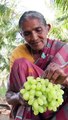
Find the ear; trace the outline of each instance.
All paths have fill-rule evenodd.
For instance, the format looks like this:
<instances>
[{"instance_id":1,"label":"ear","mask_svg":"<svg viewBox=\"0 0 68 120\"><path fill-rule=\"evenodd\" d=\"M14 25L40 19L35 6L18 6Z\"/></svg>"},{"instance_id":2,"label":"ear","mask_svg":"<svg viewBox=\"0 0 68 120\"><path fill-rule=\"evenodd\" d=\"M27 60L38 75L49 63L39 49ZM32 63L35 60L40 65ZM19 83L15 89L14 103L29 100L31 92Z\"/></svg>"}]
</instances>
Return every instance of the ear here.
<instances>
[{"instance_id":1,"label":"ear","mask_svg":"<svg viewBox=\"0 0 68 120\"><path fill-rule=\"evenodd\" d=\"M48 32L50 31L51 27L51 25L49 24L47 24L47 28Z\"/></svg>"}]
</instances>

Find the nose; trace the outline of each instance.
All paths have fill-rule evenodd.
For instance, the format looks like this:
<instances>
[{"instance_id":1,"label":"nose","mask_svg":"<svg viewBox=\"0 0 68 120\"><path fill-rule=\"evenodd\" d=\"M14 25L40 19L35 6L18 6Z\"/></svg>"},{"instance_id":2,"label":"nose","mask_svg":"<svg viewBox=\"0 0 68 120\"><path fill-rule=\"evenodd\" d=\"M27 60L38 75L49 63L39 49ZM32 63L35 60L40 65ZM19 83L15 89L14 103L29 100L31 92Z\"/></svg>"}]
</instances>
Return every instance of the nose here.
<instances>
[{"instance_id":1,"label":"nose","mask_svg":"<svg viewBox=\"0 0 68 120\"><path fill-rule=\"evenodd\" d=\"M32 31L31 39L33 40L37 40L38 38L38 34L34 31Z\"/></svg>"}]
</instances>

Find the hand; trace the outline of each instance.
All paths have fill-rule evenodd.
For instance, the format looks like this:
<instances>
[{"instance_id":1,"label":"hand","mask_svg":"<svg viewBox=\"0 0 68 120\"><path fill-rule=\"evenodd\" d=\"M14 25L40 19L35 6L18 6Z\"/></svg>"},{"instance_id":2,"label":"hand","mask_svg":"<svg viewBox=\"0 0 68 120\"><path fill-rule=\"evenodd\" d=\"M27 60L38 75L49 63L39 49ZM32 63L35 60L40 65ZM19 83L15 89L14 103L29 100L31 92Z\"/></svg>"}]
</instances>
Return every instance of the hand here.
<instances>
[{"instance_id":1,"label":"hand","mask_svg":"<svg viewBox=\"0 0 68 120\"><path fill-rule=\"evenodd\" d=\"M47 78L53 83L65 85L68 85L68 78L66 74L64 73L63 69L59 68L61 67L55 63L50 63L50 64L45 71L45 73L44 77Z\"/></svg>"},{"instance_id":2,"label":"hand","mask_svg":"<svg viewBox=\"0 0 68 120\"><path fill-rule=\"evenodd\" d=\"M28 103L23 99L21 94L19 92L19 103L22 105L28 106Z\"/></svg>"}]
</instances>

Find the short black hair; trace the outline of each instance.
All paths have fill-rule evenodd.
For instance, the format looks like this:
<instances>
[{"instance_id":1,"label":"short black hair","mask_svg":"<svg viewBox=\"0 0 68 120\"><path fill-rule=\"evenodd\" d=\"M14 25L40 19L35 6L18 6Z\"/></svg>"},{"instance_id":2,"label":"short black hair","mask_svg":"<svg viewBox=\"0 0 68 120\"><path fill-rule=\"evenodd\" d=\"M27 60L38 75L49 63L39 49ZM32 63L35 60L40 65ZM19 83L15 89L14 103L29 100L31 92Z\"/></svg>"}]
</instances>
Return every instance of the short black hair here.
<instances>
[{"instance_id":1,"label":"short black hair","mask_svg":"<svg viewBox=\"0 0 68 120\"><path fill-rule=\"evenodd\" d=\"M40 13L36 11L28 11L24 12L24 14L20 17L19 22L19 27L21 28L22 23L29 18L34 19L32 18L38 19L45 25L46 25L46 21L43 15Z\"/></svg>"}]
</instances>

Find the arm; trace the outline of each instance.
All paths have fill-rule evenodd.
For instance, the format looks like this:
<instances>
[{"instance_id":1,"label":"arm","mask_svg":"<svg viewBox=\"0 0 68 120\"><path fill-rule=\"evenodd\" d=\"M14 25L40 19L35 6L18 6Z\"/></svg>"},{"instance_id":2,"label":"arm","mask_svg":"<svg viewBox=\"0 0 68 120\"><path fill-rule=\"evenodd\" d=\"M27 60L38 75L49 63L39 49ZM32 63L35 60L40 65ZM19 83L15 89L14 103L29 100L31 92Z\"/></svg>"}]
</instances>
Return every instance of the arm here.
<instances>
[{"instance_id":1,"label":"arm","mask_svg":"<svg viewBox=\"0 0 68 120\"><path fill-rule=\"evenodd\" d=\"M24 104L24 100L22 98L20 94L20 92L13 92L10 88L10 84L8 84L8 88L6 94L6 99L9 104L14 105L19 104L23 105Z\"/></svg>"},{"instance_id":2,"label":"arm","mask_svg":"<svg viewBox=\"0 0 68 120\"><path fill-rule=\"evenodd\" d=\"M11 69L10 75L8 80L8 84L7 88L6 97L7 102L12 105L18 104L22 104L23 105L24 104L24 100L22 98L20 94L20 89L22 88L23 84L24 83L20 83L19 71L17 70L19 70L18 67L18 63L16 62L15 61Z\"/></svg>"},{"instance_id":3,"label":"arm","mask_svg":"<svg viewBox=\"0 0 68 120\"><path fill-rule=\"evenodd\" d=\"M19 93L11 92L13 91L8 90L6 93L6 99L9 104L14 105L21 103L19 102L20 100L19 101L20 97L19 99Z\"/></svg>"},{"instance_id":4,"label":"arm","mask_svg":"<svg viewBox=\"0 0 68 120\"><path fill-rule=\"evenodd\" d=\"M68 49L68 43L66 43L55 55L51 62L48 66L46 70L45 71L45 77L46 77L52 81L52 82L57 83L64 84L68 85L68 64L64 66L65 63L68 63L68 51L67 53ZM61 67L62 66L64 67Z\"/></svg>"}]
</instances>

